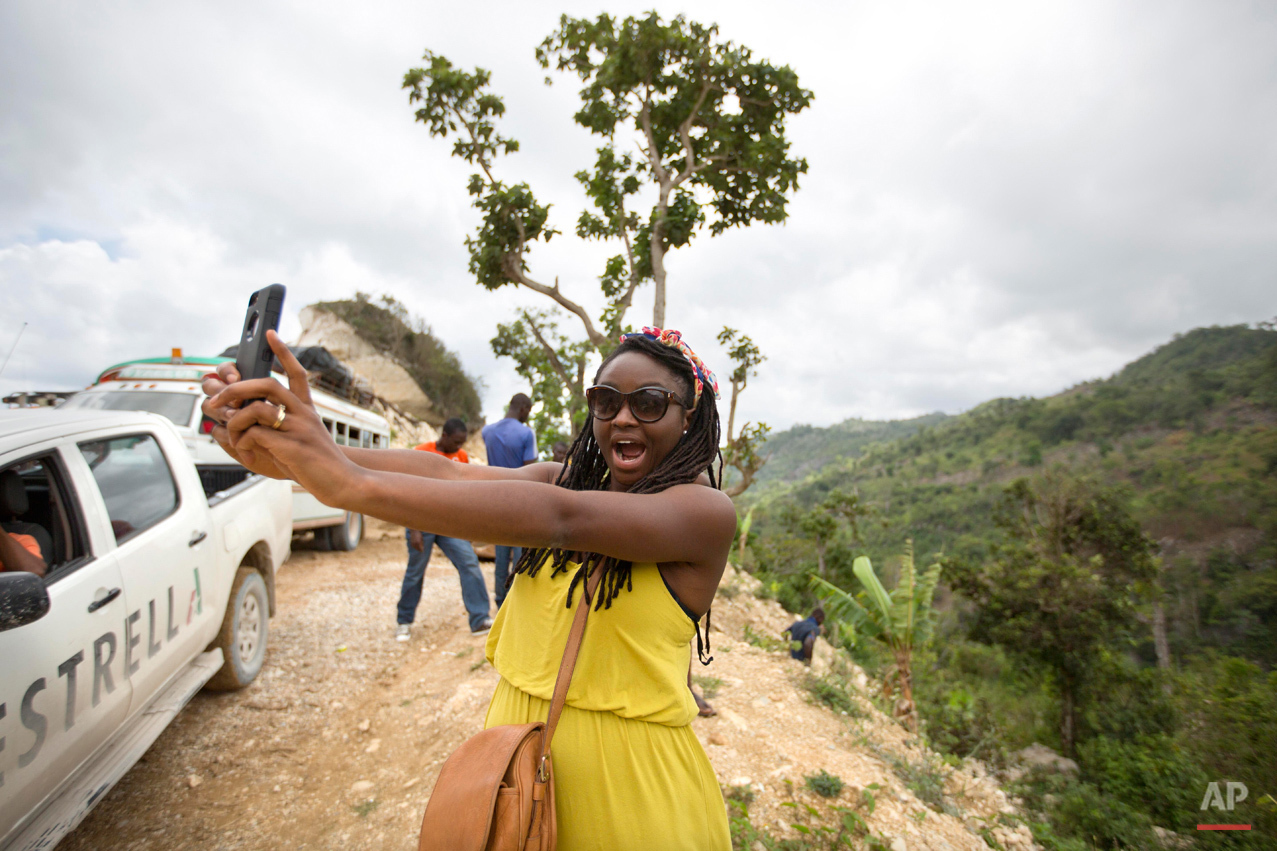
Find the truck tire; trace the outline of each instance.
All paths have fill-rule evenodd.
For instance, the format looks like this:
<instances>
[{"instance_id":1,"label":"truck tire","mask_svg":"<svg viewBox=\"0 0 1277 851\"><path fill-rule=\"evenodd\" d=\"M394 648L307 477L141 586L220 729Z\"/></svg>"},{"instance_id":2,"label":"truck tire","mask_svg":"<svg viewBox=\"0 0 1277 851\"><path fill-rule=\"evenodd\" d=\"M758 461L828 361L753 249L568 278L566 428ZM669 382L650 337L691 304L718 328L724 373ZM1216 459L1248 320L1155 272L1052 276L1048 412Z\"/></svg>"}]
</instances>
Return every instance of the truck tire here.
<instances>
[{"instance_id":1,"label":"truck tire","mask_svg":"<svg viewBox=\"0 0 1277 851\"><path fill-rule=\"evenodd\" d=\"M267 589L262 577L257 571L249 567L240 567L233 584L221 629L212 646L221 648L224 656L223 666L205 685L211 691L231 691L241 689L252 683L264 665L268 635L269 606Z\"/></svg>"},{"instance_id":2,"label":"truck tire","mask_svg":"<svg viewBox=\"0 0 1277 851\"><path fill-rule=\"evenodd\" d=\"M345 520L342 524L327 528L328 542L330 550L343 551L350 551L357 548L362 539L364 526L364 519L361 513L347 512Z\"/></svg>"}]
</instances>

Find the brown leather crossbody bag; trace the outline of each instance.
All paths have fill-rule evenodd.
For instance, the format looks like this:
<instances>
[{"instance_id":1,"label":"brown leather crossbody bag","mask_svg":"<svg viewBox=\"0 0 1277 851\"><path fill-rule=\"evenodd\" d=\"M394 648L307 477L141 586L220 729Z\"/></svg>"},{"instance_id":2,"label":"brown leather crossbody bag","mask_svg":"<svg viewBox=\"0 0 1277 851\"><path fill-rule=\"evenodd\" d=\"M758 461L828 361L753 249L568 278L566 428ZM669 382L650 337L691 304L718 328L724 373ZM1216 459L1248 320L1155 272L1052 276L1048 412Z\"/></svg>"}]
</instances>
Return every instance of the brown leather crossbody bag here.
<instances>
[{"instance_id":1,"label":"brown leather crossbody bag","mask_svg":"<svg viewBox=\"0 0 1277 851\"><path fill-rule=\"evenodd\" d=\"M566 698L592 600L603 572L595 569L578 604L556 680L547 721L491 727L465 741L443 764L423 818L418 851L554 851L557 837L553 772L549 748Z\"/></svg>"}]
</instances>

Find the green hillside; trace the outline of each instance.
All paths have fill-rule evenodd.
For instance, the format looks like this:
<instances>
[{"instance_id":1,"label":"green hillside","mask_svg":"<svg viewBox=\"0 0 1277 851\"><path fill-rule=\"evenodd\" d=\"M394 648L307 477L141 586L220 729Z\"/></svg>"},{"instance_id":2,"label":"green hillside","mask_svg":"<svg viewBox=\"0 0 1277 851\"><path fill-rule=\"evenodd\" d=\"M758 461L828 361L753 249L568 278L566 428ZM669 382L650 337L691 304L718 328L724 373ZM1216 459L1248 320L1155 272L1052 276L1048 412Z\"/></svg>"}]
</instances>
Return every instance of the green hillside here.
<instances>
[{"instance_id":1,"label":"green hillside","mask_svg":"<svg viewBox=\"0 0 1277 851\"><path fill-rule=\"evenodd\" d=\"M794 482L757 493L756 527L764 537L778 537L785 515L811 508L835 488L856 492L873 507L878 522L864 524L864 548L872 557L897 552L905 536L913 537L919 553L972 554L993 538L992 510L1008 482L1057 466L1127 489L1135 518L1162 547L1165 558L1188 573L1224 559L1243 566L1271 552L1277 539L1277 332L1240 326L1197 329L1181 336L1127 366L1113 378L1085 383L1050 398L997 399L931 425L919 424L909 436L865 446L860 456L847 455ZM763 566L779 573L802 572L802 547L790 540ZM776 436L782 448L813 442L811 430ZM1240 640L1272 640L1264 656L1277 663L1277 632ZM1198 631L1201 620L1184 613Z\"/></svg>"},{"instance_id":2,"label":"green hillside","mask_svg":"<svg viewBox=\"0 0 1277 851\"><path fill-rule=\"evenodd\" d=\"M870 421L853 418L829 427L818 427L800 424L770 437L760 451L769 461L757 474L750 495L754 498L778 484L795 482L821 470L829 464L861 456L869 445L911 436L921 428L936 425L949 417L942 413L933 413L907 420L889 421Z\"/></svg>"},{"instance_id":3,"label":"green hillside","mask_svg":"<svg viewBox=\"0 0 1277 851\"><path fill-rule=\"evenodd\" d=\"M913 695L924 736L953 761L974 755L994 766L1006 766L1014 751L1036 741L1072 754L1080 767L1076 777L1030 775L1011 790L1024 801L1037 842L1054 851L1164 847L1155 831L1168 828L1203 849L1246 847L1237 837L1196 833L1202 791L1210 778L1234 777L1247 783L1257 799L1233 820L1254 822L1257 839L1277 831L1277 698L1277 332L1267 325L1201 328L1177 337L1107 379L1085 383L1049 398L996 399L900 436L821 455L834 430L802 429L776 436L778 468L767 486L747 495L755 513L744 561L769 593L797 612L817 603L808 583L822 553L828 580L854 594L863 588L851 571L854 557L868 555L888 589L894 585L905 541L912 538L921 565L942 560L935 643L914 653ZM834 634L870 672L890 676L896 661L867 635L854 640L842 631ZM1147 567L1127 582L1112 580L1124 553Z\"/></svg>"}]
</instances>

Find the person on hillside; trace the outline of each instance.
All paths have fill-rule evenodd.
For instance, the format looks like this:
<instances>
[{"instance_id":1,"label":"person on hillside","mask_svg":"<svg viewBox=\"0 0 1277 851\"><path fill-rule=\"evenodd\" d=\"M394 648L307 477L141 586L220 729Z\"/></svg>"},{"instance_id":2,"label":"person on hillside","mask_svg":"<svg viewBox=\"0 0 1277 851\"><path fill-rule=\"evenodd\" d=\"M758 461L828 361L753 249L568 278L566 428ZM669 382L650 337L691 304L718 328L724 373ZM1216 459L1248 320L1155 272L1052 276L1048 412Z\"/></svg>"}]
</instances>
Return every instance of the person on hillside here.
<instances>
[{"instance_id":1,"label":"person on hillside","mask_svg":"<svg viewBox=\"0 0 1277 851\"><path fill-rule=\"evenodd\" d=\"M825 617L824 608L816 607L808 618L796 622L781 633L789 635L791 642L791 657L810 665L812 658L816 638L821 634Z\"/></svg>"},{"instance_id":2,"label":"person on hillside","mask_svg":"<svg viewBox=\"0 0 1277 851\"><path fill-rule=\"evenodd\" d=\"M483 428L482 433L490 466L514 469L537 462L537 450L535 434L526 423L532 411L532 401L526 394L516 393L511 399L504 418ZM511 563L517 564L523 554L521 548L497 544L495 548L494 579L494 592L496 604L499 610L507 593L509 570Z\"/></svg>"},{"instance_id":3,"label":"person on hillside","mask_svg":"<svg viewBox=\"0 0 1277 851\"><path fill-rule=\"evenodd\" d=\"M564 463L567 457L569 446L565 441L558 441L553 444L552 451L552 460L557 463Z\"/></svg>"},{"instance_id":4,"label":"person on hillside","mask_svg":"<svg viewBox=\"0 0 1277 851\"><path fill-rule=\"evenodd\" d=\"M501 676L484 721L487 726L544 721L574 611L595 571L600 580L553 747L559 851L649 851L730 851L731 839L719 783L691 724L698 710L686 683L690 641L704 662L709 651L709 611L735 535L737 515L712 463L719 458L720 432L716 380L675 331L646 328L626 335L599 368L587 393L587 417L563 464L546 462L513 469L452 463L431 453L337 447L310 406L306 375L271 331L267 339L287 370L291 390L272 380L237 381L233 363L218 366L218 377L206 379L204 412L217 423L212 436L237 460L261 475L293 479L326 503L409 526L428 524L442 534L526 547L487 642L486 657ZM703 644L699 620L707 620Z\"/></svg>"},{"instance_id":5,"label":"person on hillside","mask_svg":"<svg viewBox=\"0 0 1277 851\"><path fill-rule=\"evenodd\" d=\"M425 571L429 561L433 545L437 544L458 571L464 605L467 611L471 633L477 635L485 634L492 626L487 588L471 541L407 528L408 559L397 609L396 641L408 641L411 636L411 627L421 595ZM439 439L419 445L414 449L438 455L461 464L469 464L469 456L462 447L469 435L465 421L454 417L445 422Z\"/></svg>"}]
</instances>

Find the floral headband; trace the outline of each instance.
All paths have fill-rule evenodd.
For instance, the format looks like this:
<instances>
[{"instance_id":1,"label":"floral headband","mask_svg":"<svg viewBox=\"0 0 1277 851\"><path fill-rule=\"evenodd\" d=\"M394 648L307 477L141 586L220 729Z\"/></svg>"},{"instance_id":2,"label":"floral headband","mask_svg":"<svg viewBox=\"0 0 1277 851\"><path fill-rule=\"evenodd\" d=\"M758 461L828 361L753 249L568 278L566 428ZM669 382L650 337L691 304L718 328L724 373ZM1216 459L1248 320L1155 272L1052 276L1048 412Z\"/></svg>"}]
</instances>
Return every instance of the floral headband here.
<instances>
[{"instance_id":1,"label":"floral headband","mask_svg":"<svg viewBox=\"0 0 1277 851\"><path fill-rule=\"evenodd\" d=\"M678 350L693 368L695 382L694 407L699 404L704 386L708 385L712 389L715 400L719 399L719 386L714 374L682 339L680 331L670 329L666 330L645 326L639 331L624 334L619 338L621 342L633 337L645 337L661 344Z\"/></svg>"}]
</instances>

